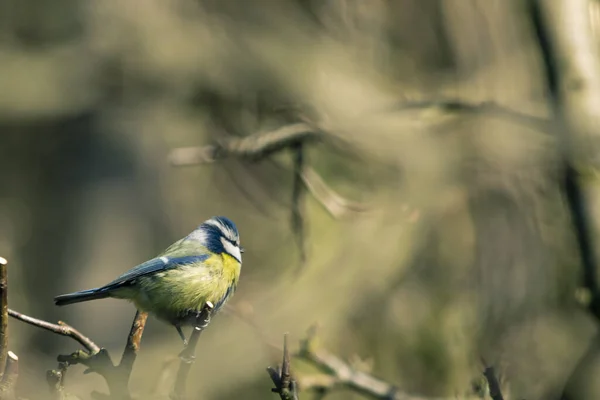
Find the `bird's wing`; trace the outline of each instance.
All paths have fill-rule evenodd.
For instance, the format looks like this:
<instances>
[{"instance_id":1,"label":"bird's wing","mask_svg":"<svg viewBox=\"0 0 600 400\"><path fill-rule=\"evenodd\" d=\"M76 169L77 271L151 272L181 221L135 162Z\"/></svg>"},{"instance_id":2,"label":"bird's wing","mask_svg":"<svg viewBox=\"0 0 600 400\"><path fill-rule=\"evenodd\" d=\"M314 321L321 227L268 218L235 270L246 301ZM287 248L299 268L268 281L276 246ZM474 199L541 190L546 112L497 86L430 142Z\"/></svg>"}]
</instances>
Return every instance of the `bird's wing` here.
<instances>
[{"instance_id":1,"label":"bird's wing","mask_svg":"<svg viewBox=\"0 0 600 400\"><path fill-rule=\"evenodd\" d=\"M182 265L193 263L202 262L206 260L210 257L210 254L200 254L202 255L184 256L160 256L143 263L131 269L103 287L103 288L110 289L131 283L136 279L162 270L167 270Z\"/></svg>"}]
</instances>

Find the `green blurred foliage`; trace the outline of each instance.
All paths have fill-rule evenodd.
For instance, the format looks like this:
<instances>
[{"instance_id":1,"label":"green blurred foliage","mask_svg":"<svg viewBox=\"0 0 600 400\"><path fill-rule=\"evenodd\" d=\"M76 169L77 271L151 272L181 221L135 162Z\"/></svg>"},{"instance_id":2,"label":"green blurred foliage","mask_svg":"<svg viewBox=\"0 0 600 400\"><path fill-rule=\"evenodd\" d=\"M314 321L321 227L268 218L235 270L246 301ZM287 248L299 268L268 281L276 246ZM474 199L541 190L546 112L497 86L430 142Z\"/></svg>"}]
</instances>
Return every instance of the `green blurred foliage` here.
<instances>
[{"instance_id":1,"label":"green blurred foliage","mask_svg":"<svg viewBox=\"0 0 600 400\"><path fill-rule=\"evenodd\" d=\"M473 102L492 101L538 117L547 112L539 56L520 1L353 0L147 1L102 0L96 2L4 0L0 5L0 252L10 261L10 307L43 319L67 321L116 354L121 351L134 310L131 306L113 299L56 309L52 296L98 285L154 255L212 215L224 214L237 222L246 251L236 306L252 307L257 323L272 342L279 342L284 331L299 340L310 325L320 323L322 345L346 359L357 356L373 364L373 373L410 392L441 396L467 393L480 372L479 356L496 364L510 386L511 398L541 398L560 388L592 333L594 325L575 307L573 296L579 272L569 223L556 180L557 144L551 135L505 119L433 109L405 111L405 102L457 97ZM320 127L353 149L352 153L327 143L312 144L306 160L337 193L368 205L368 211L334 219L309 195L306 202L308 261L298 275L299 256L290 226L292 171L289 151L257 162L229 159L210 165L178 169L168 165L169 151L177 147L210 144L224 133L245 136L295 120L294 107L303 110ZM202 399L269 399L270 382L263 368L276 362L249 324L232 315L219 315L203 335L190 386ZM44 370L55 367L55 355L76 350L75 342L11 321L10 346L21 358L20 393L34 399L46 393ZM130 386L135 393L150 394L164 360L179 353L179 339L172 328L150 319ZM99 378L71 367L68 388L84 398L104 385ZM326 398L350 399L354 395L341 391ZM306 364L297 364L298 375L312 372Z\"/></svg>"}]
</instances>

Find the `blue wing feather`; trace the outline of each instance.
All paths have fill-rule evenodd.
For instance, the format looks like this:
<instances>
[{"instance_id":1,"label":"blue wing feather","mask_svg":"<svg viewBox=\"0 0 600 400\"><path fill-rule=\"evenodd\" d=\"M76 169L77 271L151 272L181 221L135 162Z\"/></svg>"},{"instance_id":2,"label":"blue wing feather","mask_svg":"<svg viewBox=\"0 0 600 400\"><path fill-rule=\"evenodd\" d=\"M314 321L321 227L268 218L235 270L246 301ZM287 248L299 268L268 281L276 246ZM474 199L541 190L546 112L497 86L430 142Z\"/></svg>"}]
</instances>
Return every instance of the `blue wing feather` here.
<instances>
[{"instance_id":1,"label":"blue wing feather","mask_svg":"<svg viewBox=\"0 0 600 400\"><path fill-rule=\"evenodd\" d=\"M203 254L201 255L174 257L168 257L166 256L154 258L135 267L118 277L114 280L101 288L102 289L111 289L132 283L138 278L144 276L157 272L177 267L182 265L194 263L203 262L209 258L211 254Z\"/></svg>"}]
</instances>

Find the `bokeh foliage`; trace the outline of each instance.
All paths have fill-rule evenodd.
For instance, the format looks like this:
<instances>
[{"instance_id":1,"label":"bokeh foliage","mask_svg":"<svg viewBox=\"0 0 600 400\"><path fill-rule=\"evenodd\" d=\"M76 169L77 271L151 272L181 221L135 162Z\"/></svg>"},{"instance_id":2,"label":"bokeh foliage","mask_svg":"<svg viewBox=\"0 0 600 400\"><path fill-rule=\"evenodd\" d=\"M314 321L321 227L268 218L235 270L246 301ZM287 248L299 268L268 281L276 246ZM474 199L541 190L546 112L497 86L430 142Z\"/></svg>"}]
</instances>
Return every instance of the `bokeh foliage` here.
<instances>
[{"instance_id":1,"label":"bokeh foliage","mask_svg":"<svg viewBox=\"0 0 600 400\"><path fill-rule=\"evenodd\" d=\"M320 323L321 342L341 357L365 359L375 374L411 392L437 396L467 393L480 372L479 356L497 365L515 398L542 398L560 389L595 328L572 299L580 272L569 221L557 181L558 143L551 131L487 113L462 113L442 107L406 108L407 104L457 98L472 104L491 102L538 118L548 115L540 57L524 2L513 0L448 1L430 0L253 0L227 1L151 0L57 1L3 0L0 11L0 254L10 259L10 307L49 320L65 319L110 349L121 349L134 309L114 299L57 309L51 301L54 295L100 284L156 253L212 215L224 214L237 222L247 252L235 305L252 308L262 330L276 342L286 330L298 339L312 323ZM290 151L255 162L230 158L210 165L178 169L168 164L169 152L176 147L207 145L227 135L245 136L296 121L304 116L352 150L331 142L307 144L306 160L338 194L365 204L368 210L333 219L313 197L306 196L307 260L298 275L299 254L290 225L292 175ZM263 367L273 362L253 329L233 315L218 316L201 339L192 387L204 399L267 399L270 383ZM12 322L10 335L22 362L21 391L31 399L45 392L44 371L54 365L55 355L73 346L69 341ZM148 393L164 359L179 352L179 340L171 328L152 320L148 324L131 387L139 393ZM67 384L82 397L101 385L101 380L75 371ZM296 365L298 374L311 371L305 364ZM343 391L330 398L352 398Z\"/></svg>"}]
</instances>

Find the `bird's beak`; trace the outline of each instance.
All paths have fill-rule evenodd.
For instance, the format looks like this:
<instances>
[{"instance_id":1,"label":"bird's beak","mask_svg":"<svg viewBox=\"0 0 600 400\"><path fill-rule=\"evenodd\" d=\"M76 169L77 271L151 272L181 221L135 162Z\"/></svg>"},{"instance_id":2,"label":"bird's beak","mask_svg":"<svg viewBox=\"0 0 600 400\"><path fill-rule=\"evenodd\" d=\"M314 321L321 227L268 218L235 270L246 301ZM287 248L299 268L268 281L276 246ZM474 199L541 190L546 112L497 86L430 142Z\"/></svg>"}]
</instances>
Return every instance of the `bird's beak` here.
<instances>
[{"instance_id":1,"label":"bird's beak","mask_svg":"<svg viewBox=\"0 0 600 400\"><path fill-rule=\"evenodd\" d=\"M244 248L240 246L239 248L241 253L244 253L245 251L245 249Z\"/></svg>"}]
</instances>

